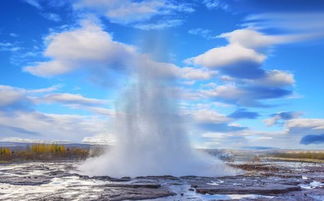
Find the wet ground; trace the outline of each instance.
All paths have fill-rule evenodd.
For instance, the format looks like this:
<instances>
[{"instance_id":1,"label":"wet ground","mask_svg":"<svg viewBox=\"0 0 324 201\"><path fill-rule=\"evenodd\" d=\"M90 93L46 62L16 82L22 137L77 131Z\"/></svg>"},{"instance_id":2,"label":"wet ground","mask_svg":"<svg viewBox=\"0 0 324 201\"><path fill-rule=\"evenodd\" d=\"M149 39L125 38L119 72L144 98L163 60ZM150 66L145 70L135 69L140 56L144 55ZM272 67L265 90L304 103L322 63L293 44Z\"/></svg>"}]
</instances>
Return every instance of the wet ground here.
<instances>
[{"instance_id":1,"label":"wet ground","mask_svg":"<svg viewBox=\"0 0 324 201\"><path fill-rule=\"evenodd\" d=\"M200 177L190 176L177 178L170 176L129 178L91 177L77 174L75 170L76 164L71 162L47 163L34 162L17 164L0 165L0 200L12 200L17 201L26 200L43 201L70 200L107 200L111 201L128 200L147 200L164 201L189 200L194 201L217 200L258 200L263 201L274 200L293 201L297 200L304 201L324 201L324 163L276 162L238 163L231 165L245 171L241 175L226 177Z\"/></svg>"}]
</instances>

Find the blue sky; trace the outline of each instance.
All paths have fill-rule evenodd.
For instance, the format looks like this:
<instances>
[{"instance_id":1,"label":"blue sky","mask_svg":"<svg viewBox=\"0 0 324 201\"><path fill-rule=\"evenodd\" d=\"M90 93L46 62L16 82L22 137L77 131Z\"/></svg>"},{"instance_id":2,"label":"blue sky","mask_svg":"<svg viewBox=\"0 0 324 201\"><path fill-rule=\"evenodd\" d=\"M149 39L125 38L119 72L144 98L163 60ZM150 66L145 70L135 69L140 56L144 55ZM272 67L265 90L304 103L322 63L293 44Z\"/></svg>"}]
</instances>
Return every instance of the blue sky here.
<instances>
[{"instance_id":1,"label":"blue sky","mask_svg":"<svg viewBox=\"0 0 324 201\"><path fill-rule=\"evenodd\" d=\"M263 146L267 147L317 149L323 148L324 136L324 78L323 60L324 44L324 2L319 0L276 0L272 1L260 0L196 0L186 1L164 0L76 0L72 1L26 0L1 1L0 27L0 141L39 141L96 142L114 143L114 123L116 102L120 101L119 94L131 80L131 73L134 67L133 62L140 60L158 69L162 76L166 76L177 80L171 87L179 93L179 104L192 144L197 147L218 148L233 148ZM150 42L151 37L159 39L160 52L158 57L151 59Z\"/></svg>"}]
</instances>

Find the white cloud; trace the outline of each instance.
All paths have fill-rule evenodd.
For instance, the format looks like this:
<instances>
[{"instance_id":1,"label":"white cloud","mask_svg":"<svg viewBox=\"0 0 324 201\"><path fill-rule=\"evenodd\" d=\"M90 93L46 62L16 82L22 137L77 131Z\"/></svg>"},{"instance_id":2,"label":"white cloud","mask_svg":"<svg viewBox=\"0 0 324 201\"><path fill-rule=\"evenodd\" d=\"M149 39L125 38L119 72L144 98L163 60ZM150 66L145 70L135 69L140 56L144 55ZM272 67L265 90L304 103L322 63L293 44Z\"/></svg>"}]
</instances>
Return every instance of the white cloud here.
<instances>
[{"instance_id":1,"label":"white cloud","mask_svg":"<svg viewBox=\"0 0 324 201\"><path fill-rule=\"evenodd\" d=\"M90 70L90 74L92 74L96 77L103 74L102 71L106 69L117 70L126 70L125 72L131 71L132 68L140 67L149 68L156 68L160 76L178 77L183 79L202 80L210 79L215 73L206 69L200 68L185 67L181 68L173 64L169 63L157 62L151 59L146 55L136 52L134 47L114 41L109 33L105 32L99 25L88 20L84 20L80 28L75 29L51 35L47 38L48 45L44 52L44 56L51 58L50 61L36 63L36 65L25 67L24 70L38 76L47 77L64 74L78 70L81 68Z\"/></svg>"},{"instance_id":2,"label":"white cloud","mask_svg":"<svg viewBox=\"0 0 324 201\"><path fill-rule=\"evenodd\" d=\"M83 96L79 94L61 93L57 93L55 94L50 94L45 96L44 99L45 101L52 102L56 102L66 104L73 104L89 106L94 105L101 105L105 103L106 101L100 99L88 98Z\"/></svg>"},{"instance_id":3,"label":"white cloud","mask_svg":"<svg viewBox=\"0 0 324 201\"><path fill-rule=\"evenodd\" d=\"M271 47L272 45L292 42L301 39L298 35L267 35L252 29L247 28L245 29L241 29L235 30L231 32L221 34L216 37L225 39L228 41L228 45L211 49L197 56L188 59L185 61L192 64L204 66L208 67L223 68L236 66L243 68L251 67L254 68L259 68L267 57L264 52L265 49Z\"/></svg>"},{"instance_id":4,"label":"white cloud","mask_svg":"<svg viewBox=\"0 0 324 201\"><path fill-rule=\"evenodd\" d=\"M111 36L107 32L103 31L101 27L88 20L84 20L80 28L64 32L51 35L47 38L48 45L43 55L52 59L46 62L40 62L36 65L25 67L24 70L35 75L46 77L67 73L79 68L94 68L103 65L124 66L127 61L131 60L132 56L134 53L134 48L124 44L113 41Z\"/></svg>"},{"instance_id":5,"label":"white cloud","mask_svg":"<svg viewBox=\"0 0 324 201\"><path fill-rule=\"evenodd\" d=\"M255 85L247 86L241 86L233 84L227 84L225 85L221 85L214 88L209 89L205 90L201 90L200 93L206 97L215 99L226 102L226 103L233 104L241 106L256 107L263 107L267 106L260 101L265 100L269 100L279 98L286 97L291 94L291 91L286 89L276 87L262 86L253 86Z\"/></svg>"},{"instance_id":6,"label":"white cloud","mask_svg":"<svg viewBox=\"0 0 324 201\"><path fill-rule=\"evenodd\" d=\"M185 68L178 68L179 76L187 79L196 80L207 80L212 78L216 73L217 72L210 71L206 69L202 69L187 67L183 67Z\"/></svg>"},{"instance_id":7,"label":"white cloud","mask_svg":"<svg viewBox=\"0 0 324 201\"><path fill-rule=\"evenodd\" d=\"M59 89L59 87L60 89L62 85L53 85L55 86L51 86L46 88L36 89L28 90L28 93L32 93L30 94L37 93L35 94L40 93L46 93L55 91Z\"/></svg>"},{"instance_id":8,"label":"white cloud","mask_svg":"<svg viewBox=\"0 0 324 201\"><path fill-rule=\"evenodd\" d=\"M257 64L261 64L265 59L265 55L262 54L255 51L256 50L246 48L239 45L231 44L231 45L215 48L209 50L202 54L192 58L187 59L186 62L188 63L209 67L214 68L227 66L234 65L239 65L240 63L249 62Z\"/></svg>"},{"instance_id":9,"label":"white cloud","mask_svg":"<svg viewBox=\"0 0 324 201\"><path fill-rule=\"evenodd\" d=\"M278 43L282 41L281 36L274 36L266 35L251 29L239 29L228 33L224 33L217 36L220 38L225 38L229 44L225 46L213 48L198 56L187 59L186 62L202 66L219 68L231 67L236 65L240 66L241 64L242 68L248 67L257 68L261 65L266 58L266 55L260 50L271 45Z\"/></svg>"},{"instance_id":10,"label":"white cloud","mask_svg":"<svg viewBox=\"0 0 324 201\"><path fill-rule=\"evenodd\" d=\"M1 96L0 103L0 108L2 111L13 110L25 110L30 109L30 105L32 105L32 101L31 99L27 97L26 91L22 89L9 86L1 85L0 86L0 98Z\"/></svg>"},{"instance_id":11,"label":"white cloud","mask_svg":"<svg viewBox=\"0 0 324 201\"><path fill-rule=\"evenodd\" d=\"M265 77L264 77L260 79L256 79L251 82L253 82L258 85L265 86L277 87L288 86L292 86L295 82L294 75L291 73L283 71L277 70L269 70L268 72L267 70Z\"/></svg>"},{"instance_id":12,"label":"white cloud","mask_svg":"<svg viewBox=\"0 0 324 201\"><path fill-rule=\"evenodd\" d=\"M204 94L208 96L222 97L221 98L232 100L230 99L237 99L240 97L245 97L246 93L246 92L238 88L234 85L222 85L216 87L211 90L207 90L203 91L203 95Z\"/></svg>"},{"instance_id":13,"label":"white cloud","mask_svg":"<svg viewBox=\"0 0 324 201\"><path fill-rule=\"evenodd\" d=\"M285 126L290 134L301 135L321 134L323 134L324 132L324 119L319 119L303 118L299 118L297 119L292 119L287 121L285 125Z\"/></svg>"},{"instance_id":14,"label":"white cloud","mask_svg":"<svg viewBox=\"0 0 324 201\"><path fill-rule=\"evenodd\" d=\"M3 137L9 137L18 136L22 138L36 138L42 140L65 140L77 142L88 136L97 135L108 133L108 124L106 120L93 116L70 115L62 114L49 114L29 111L27 112L23 111L19 112L17 111L9 115L6 113L0 111L0 131ZM15 127L11 126L14 125Z\"/></svg>"},{"instance_id":15,"label":"white cloud","mask_svg":"<svg viewBox=\"0 0 324 201\"><path fill-rule=\"evenodd\" d=\"M106 108L107 104L109 101L101 99L91 98L85 97L79 94L63 93L51 93L53 94L48 94L42 97L35 98L35 99L39 104L44 103L56 103L63 104L63 105L76 110L83 110L88 111L97 115L102 115L106 117L114 117L115 113L113 109Z\"/></svg>"},{"instance_id":16,"label":"white cloud","mask_svg":"<svg viewBox=\"0 0 324 201\"><path fill-rule=\"evenodd\" d=\"M291 119L295 119L301 116L303 114L299 112L280 112L272 115L271 114L271 118L265 119L264 122L267 126L272 126L276 124L285 122L286 121Z\"/></svg>"},{"instance_id":17,"label":"white cloud","mask_svg":"<svg viewBox=\"0 0 324 201\"><path fill-rule=\"evenodd\" d=\"M194 12L193 8L186 4L182 3L177 3L173 1L163 0L148 0L144 1L122 0L79 0L74 5L74 9L80 9L89 11L104 16L112 22L126 25L131 24L138 28L145 29L159 29L179 25L180 19L174 19L174 13L183 12ZM143 23L148 21L157 16L172 16L173 14L173 18L166 20L164 18L165 23L157 22L152 23L144 24Z\"/></svg>"},{"instance_id":18,"label":"white cloud","mask_svg":"<svg viewBox=\"0 0 324 201\"><path fill-rule=\"evenodd\" d=\"M206 90L202 90L199 92L207 97L216 98L227 103L245 106L267 106L259 101L261 100L285 97L291 94L291 88L295 82L293 73L291 73L279 70L266 70L261 67L267 57L266 50L273 45L286 42L287 36L275 35L266 35L260 32L250 29L240 29L227 33L223 33L217 37L224 38L228 41L227 45L211 49L197 56L184 60L188 63L205 67L212 68L217 71L218 76L225 84Z\"/></svg>"},{"instance_id":19,"label":"white cloud","mask_svg":"<svg viewBox=\"0 0 324 201\"><path fill-rule=\"evenodd\" d=\"M39 103L40 99L40 97L38 96L51 92L55 91L61 86L59 85L55 85L50 87L37 89L27 89L21 88L5 85L0 85L0 97L2 97L0 100L0 109L3 111L27 110L32 110L32 106L35 104Z\"/></svg>"},{"instance_id":20,"label":"white cloud","mask_svg":"<svg viewBox=\"0 0 324 201\"><path fill-rule=\"evenodd\" d=\"M8 115L15 112L20 111L30 112L34 111L34 106L38 104L49 103L59 103L69 107L73 109L80 110L85 110L90 112L96 114L102 115L106 117L113 117L115 114L113 110L105 107L109 101L105 100L85 97L79 94L63 93L49 93L58 89L58 85L46 88L38 89L33 89L29 90L10 86L0 85L0 96L3 97L0 101L0 111L8 112Z\"/></svg>"},{"instance_id":21,"label":"white cloud","mask_svg":"<svg viewBox=\"0 0 324 201\"><path fill-rule=\"evenodd\" d=\"M194 120L198 122L209 123L217 123L215 124L222 123L227 123L231 121L231 118L229 118L224 115L219 113L214 110L210 110L204 109L206 110L202 110L194 111L192 115L193 115Z\"/></svg>"},{"instance_id":22,"label":"white cloud","mask_svg":"<svg viewBox=\"0 0 324 201\"><path fill-rule=\"evenodd\" d=\"M55 141L60 140L81 141L83 137L103 134L107 133L109 125L107 121L108 117L112 117L114 114L113 110L96 106L106 104L106 101L98 99L89 98L76 94L69 94L65 93L47 94L57 89L56 87L52 87L41 89L34 89L30 90L8 86L0 85L0 96L2 97L0 100L0 131L2 140L6 139L11 141L15 140L11 137L16 137L24 139ZM89 115L84 116L80 115L42 113L35 111L34 106L37 104L45 103L43 101L56 102L77 107L80 109L87 110L101 116Z\"/></svg>"},{"instance_id":23,"label":"white cloud","mask_svg":"<svg viewBox=\"0 0 324 201\"><path fill-rule=\"evenodd\" d=\"M277 43L282 42L280 36L276 36L266 35L254 30L250 29L239 29L228 33L224 33L219 35L218 37L221 38L225 38L230 42L228 43L238 45L240 46L251 49L255 49L267 47L270 45L276 44Z\"/></svg>"}]
</instances>

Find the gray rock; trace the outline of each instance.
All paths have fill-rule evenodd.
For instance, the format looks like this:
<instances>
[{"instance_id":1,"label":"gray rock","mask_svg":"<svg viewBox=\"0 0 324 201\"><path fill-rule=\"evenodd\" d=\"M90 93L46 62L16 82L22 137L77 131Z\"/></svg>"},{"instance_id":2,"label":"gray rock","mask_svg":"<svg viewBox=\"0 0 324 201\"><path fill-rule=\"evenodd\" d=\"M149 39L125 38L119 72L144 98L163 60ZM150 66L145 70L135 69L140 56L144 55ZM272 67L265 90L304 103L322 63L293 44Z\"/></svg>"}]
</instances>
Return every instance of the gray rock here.
<instances>
[{"instance_id":1,"label":"gray rock","mask_svg":"<svg viewBox=\"0 0 324 201\"><path fill-rule=\"evenodd\" d=\"M263 184L265 185L256 186L234 185L199 185L194 187L198 193L205 194L250 194L269 195L273 195L290 192L293 191L299 191L301 187L297 186L290 185L276 184Z\"/></svg>"},{"instance_id":2,"label":"gray rock","mask_svg":"<svg viewBox=\"0 0 324 201\"><path fill-rule=\"evenodd\" d=\"M108 201L106 200L113 201L132 200L136 200L153 199L177 195L165 188L156 188L136 187L137 188L131 187L112 187L114 188L109 187L111 188L106 188L99 198L95 200L100 201Z\"/></svg>"},{"instance_id":3,"label":"gray rock","mask_svg":"<svg viewBox=\"0 0 324 201\"><path fill-rule=\"evenodd\" d=\"M14 185L38 185L50 183L50 182L52 178L50 177L39 175L41 176L26 176L22 177L12 176L4 176L0 177L0 183L4 183Z\"/></svg>"}]
</instances>

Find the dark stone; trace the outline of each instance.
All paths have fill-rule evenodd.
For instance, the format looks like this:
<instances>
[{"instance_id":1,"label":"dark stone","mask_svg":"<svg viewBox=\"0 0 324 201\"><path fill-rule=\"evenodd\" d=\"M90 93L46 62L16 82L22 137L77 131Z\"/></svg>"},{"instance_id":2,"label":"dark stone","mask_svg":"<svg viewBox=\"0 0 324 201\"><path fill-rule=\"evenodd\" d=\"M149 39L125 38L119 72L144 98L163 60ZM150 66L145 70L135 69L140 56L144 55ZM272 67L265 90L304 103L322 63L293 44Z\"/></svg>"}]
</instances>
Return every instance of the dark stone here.
<instances>
[{"instance_id":1,"label":"dark stone","mask_svg":"<svg viewBox=\"0 0 324 201\"><path fill-rule=\"evenodd\" d=\"M288 185L278 184L268 184L270 183L259 186L247 186L243 184L241 185L201 185L196 187L196 192L203 194L252 194L269 195L273 195L290 192L293 191L297 191L301 190L299 186Z\"/></svg>"},{"instance_id":2,"label":"dark stone","mask_svg":"<svg viewBox=\"0 0 324 201\"><path fill-rule=\"evenodd\" d=\"M176 194L164 188L150 188L140 187L136 188L122 187L116 187L112 188L106 188L105 190L97 200L100 201L107 201L107 200L111 201L132 200L136 200L153 199L176 195Z\"/></svg>"},{"instance_id":3,"label":"dark stone","mask_svg":"<svg viewBox=\"0 0 324 201\"><path fill-rule=\"evenodd\" d=\"M145 188L156 189L161 187L161 185L159 184L148 184L150 183L145 184L141 184L137 183L133 184L119 184L113 183L115 184L106 184L103 186L108 187L112 187L127 188Z\"/></svg>"},{"instance_id":4,"label":"dark stone","mask_svg":"<svg viewBox=\"0 0 324 201\"><path fill-rule=\"evenodd\" d=\"M0 179L0 183L5 183L13 185L38 185L50 183L51 179L52 179L51 177L41 176L27 176L23 177L9 176L1 176Z\"/></svg>"},{"instance_id":5,"label":"dark stone","mask_svg":"<svg viewBox=\"0 0 324 201\"><path fill-rule=\"evenodd\" d=\"M87 178L102 180L107 181L120 182L124 182L131 181L131 178L129 177L115 178L107 176L92 176L94 177L89 177Z\"/></svg>"}]
</instances>

